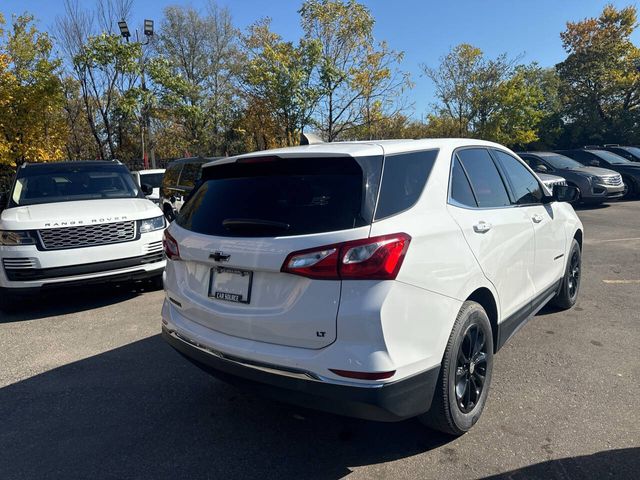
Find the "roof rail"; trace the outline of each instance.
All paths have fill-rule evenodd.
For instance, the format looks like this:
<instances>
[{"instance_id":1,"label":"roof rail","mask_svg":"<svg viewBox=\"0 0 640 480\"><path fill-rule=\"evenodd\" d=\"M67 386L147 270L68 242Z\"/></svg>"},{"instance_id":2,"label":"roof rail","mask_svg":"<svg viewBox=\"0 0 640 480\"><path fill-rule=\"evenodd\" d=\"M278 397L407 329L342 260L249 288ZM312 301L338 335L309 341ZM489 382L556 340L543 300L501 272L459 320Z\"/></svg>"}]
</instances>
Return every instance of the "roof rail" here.
<instances>
[{"instance_id":1,"label":"roof rail","mask_svg":"<svg viewBox=\"0 0 640 480\"><path fill-rule=\"evenodd\" d=\"M603 148L599 145L586 145L581 148L585 149L596 149Z\"/></svg>"},{"instance_id":2,"label":"roof rail","mask_svg":"<svg viewBox=\"0 0 640 480\"><path fill-rule=\"evenodd\" d=\"M325 142L317 135L310 133L302 133L300 139L300 146L306 145L321 144Z\"/></svg>"},{"instance_id":3,"label":"roof rail","mask_svg":"<svg viewBox=\"0 0 640 480\"><path fill-rule=\"evenodd\" d=\"M602 146L607 147L618 147L621 145L617 144L605 144Z\"/></svg>"}]
</instances>

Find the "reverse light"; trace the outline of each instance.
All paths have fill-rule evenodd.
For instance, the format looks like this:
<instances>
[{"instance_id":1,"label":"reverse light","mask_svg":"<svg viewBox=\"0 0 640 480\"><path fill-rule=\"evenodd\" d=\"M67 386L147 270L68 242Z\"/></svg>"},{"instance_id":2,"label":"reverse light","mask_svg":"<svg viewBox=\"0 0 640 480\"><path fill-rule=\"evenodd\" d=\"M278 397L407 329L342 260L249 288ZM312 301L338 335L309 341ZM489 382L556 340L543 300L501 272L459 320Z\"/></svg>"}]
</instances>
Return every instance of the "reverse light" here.
<instances>
[{"instance_id":1,"label":"reverse light","mask_svg":"<svg viewBox=\"0 0 640 480\"><path fill-rule=\"evenodd\" d=\"M180 260L180 254L178 244L174 237L165 229L163 237L163 246L165 255L167 259L174 260Z\"/></svg>"},{"instance_id":2,"label":"reverse light","mask_svg":"<svg viewBox=\"0 0 640 480\"><path fill-rule=\"evenodd\" d=\"M346 280L367 279L390 280L395 279L400 269L410 242L411 238L406 232L352 241L294 252L288 255L280 271L315 279L339 279Z\"/></svg>"},{"instance_id":3,"label":"reverse light","mask_svg":"<svg viewBox=\"0 0 640 480\"><path fill-rule=\"evenodd\" d=\"M6 231L0 230L0 245L5 246L36 245L36 239L35 234L29 231Z\"/></svg>"}]
</instances>

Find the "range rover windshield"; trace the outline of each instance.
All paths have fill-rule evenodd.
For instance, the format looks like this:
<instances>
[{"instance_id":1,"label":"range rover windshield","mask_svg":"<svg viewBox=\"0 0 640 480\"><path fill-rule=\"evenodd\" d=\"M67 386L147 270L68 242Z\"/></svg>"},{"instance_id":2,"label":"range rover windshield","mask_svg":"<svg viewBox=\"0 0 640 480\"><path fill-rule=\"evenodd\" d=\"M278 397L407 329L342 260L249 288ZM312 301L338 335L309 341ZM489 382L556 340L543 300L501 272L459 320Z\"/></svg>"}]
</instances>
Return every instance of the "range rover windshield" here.
<instances>
[{"instance_id":1,"label":"range rover windshield","mask_svg":"<svg viewBox=\"0 0 640 480\"><path fill-rule=\"evenodd\" d=\"M202 182L181 210L176 221L182 227L200 234L231 237L290 236L350 229L366 225L371 222L382 165L382 157L367 157L355 159L350 157L285 159L276 157L256 157L241 160L237 162L206 167L203 171Z\"/></svg>"},{"instance_id":2,"label":"range rover windshield","mask_svg":"<svg viewBox=\"0 0 640 480\"><path fill-rule=\"evenodd\" d=\"M139 196L139 190L126 167L119 164L110 164L87 161L83 162L55 163L32 165L19 169L15 184L10 197L11 207L19 206L83 200L125 198L135 198Z\"/></svg>"}]
</instances>

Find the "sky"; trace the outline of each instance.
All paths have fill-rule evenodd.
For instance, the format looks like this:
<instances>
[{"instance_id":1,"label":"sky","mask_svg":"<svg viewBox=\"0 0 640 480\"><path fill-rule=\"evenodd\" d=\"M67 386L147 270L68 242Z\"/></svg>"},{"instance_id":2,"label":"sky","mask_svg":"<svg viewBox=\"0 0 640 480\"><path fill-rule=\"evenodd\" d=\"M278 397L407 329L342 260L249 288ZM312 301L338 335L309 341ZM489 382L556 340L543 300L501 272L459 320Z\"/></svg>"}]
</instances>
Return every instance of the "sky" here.
<instances>
[{"instance_id":1,"label":"sky","mask_svg":"<svg viewBox=\"0 0 640 480\"><path fill-rule=\"evenodd\" d=\"M521 61L527 63L535 61L543 67L551 67L566 58L559 35L567 22L597 16L608 2L619 8L637 4L633 1L561 0L361 0L371 11L375 19L374 34L377 40L385 40L392 49L406 53L401 68L410 73L415 86L408 96L413 105L412 117L419 118L428 113L434 101L432 84L421 72L420 65L437 66L440 58L459 43L469 43L482 49L489 58L505 52L511 57L522 56ZM217 0L218 5L229 7L236 26L243 28L263 17L272 17L272 29L288 40L297 40L301 33L298 10L302 0ZM0 0L0 10L8 20L14 14L29 12L36 16L39 28L52 31L56 17L64 13L64 0ZM169 5L189 5L203 10L207 0L135 0L132 20L141 24L144 18L160 20L163 8ZM640 43L640 28L632 38L636 44ZM93 0L80 0L82 4L92 5Z\"/></svg>"}]
</instances>

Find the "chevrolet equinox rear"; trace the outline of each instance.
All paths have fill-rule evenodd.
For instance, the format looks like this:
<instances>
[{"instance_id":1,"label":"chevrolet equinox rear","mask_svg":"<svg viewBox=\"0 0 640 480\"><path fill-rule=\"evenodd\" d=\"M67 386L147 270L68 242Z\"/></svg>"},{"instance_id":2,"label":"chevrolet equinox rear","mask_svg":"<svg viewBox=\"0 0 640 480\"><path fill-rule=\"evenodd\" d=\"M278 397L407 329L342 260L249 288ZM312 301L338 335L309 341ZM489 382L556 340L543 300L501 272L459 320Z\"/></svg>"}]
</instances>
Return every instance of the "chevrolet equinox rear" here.
<instances>
[{"instance_id":1,"label":"chevrolet equinox rear","mask_svg":"<svg viewBox=\"0 0 640 480\"><path fill-rule=\"evenodd\" d=\"M252 388L264 395L313 408L372 420L393 421L417 416L429 426L458 436L472 427L482 413L490 384L494 354L524 323L549 301L564 309L576 303L581 277L582 226L569 202L578 194L574 187L555 185L552 196L525 163L505 147L484 141L444 139L317 144L255 153L211 162L203 167L202 181L165 234L164 245L168 261L165 276L166 298L162 310L163 338L193 363L226 381Z\"/></svg>"}]
</instances>

